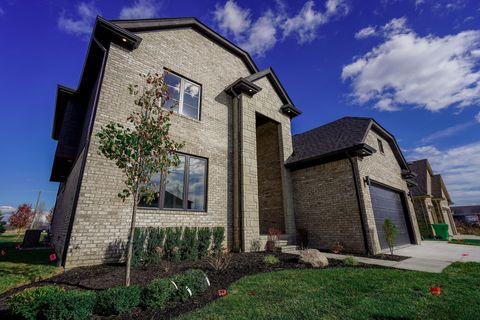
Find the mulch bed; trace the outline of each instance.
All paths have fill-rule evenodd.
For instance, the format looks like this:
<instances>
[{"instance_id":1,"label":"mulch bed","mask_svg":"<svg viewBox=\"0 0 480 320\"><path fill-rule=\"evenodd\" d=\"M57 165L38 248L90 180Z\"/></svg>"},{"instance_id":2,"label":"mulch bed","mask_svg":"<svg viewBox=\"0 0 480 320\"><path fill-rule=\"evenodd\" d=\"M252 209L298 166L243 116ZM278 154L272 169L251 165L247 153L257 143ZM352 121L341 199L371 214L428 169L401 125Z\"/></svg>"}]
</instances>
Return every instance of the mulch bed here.
<instances>
[{"instance_id":1,"label":"mulch bed","mask_svg":"<svg viewBox=\"0 0 480 320\"><path fill-rule=\"evenodd\" d=\"M185 303L179 303L173 302L168 304L165 310L158 312L136 308L131 315L105 317L95 316L91 319L168 319L202 307L218 298L218 290L227 288L234 282L245 276L261 273L289 269L305 269L310 268L304 264L299 263L296 255L280 253L275 253L281 262L273 266L267 265L263 260L267 253L234 253L228 268L223 271L215 271L206 260L192 261L185 261L174 263L164 262L159 265L132 269L131 283L143 286L155 279L169 276L192 268L201 269L207 272L211 285L203 294L194 296ZM0 296L0 319L15 319L10 317L6 308L6 302L11 295L26 288L44 285L59 285L68 289L72 288L94 290L99 290L122 285L124 277L124 265L100 265L96 266L75 268L52 278L8 291ZM346 267L342 261L330 259L328 268ZM379 268L379 266L360 264L350 267L361 268Z\"/></svg>"},{"instance_id":2,"label":"mulch bed","mask_svg":"<svg viewBox=\"0 0 480 320\"><path fill-rule=\"evenodd\" d=\"M367 254L355 253L342 252L338 254L346 255L350 255L358 257L363 257L367 258L383 260L392 261L397 261L397 262L405 260L411 257L387 254L383 254L371 255ZM330 250L319 250L324 252L335 253Z\"/></svg>"}]
</instances>

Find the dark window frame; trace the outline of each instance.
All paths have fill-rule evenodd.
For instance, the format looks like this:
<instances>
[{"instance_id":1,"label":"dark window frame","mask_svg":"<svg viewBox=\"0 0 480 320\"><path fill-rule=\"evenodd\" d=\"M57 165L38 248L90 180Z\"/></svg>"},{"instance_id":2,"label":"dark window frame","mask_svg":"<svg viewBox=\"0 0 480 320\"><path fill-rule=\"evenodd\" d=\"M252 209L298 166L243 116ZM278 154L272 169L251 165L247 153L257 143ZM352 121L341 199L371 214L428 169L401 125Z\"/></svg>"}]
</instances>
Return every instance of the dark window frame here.
<instances>
[{"instance_id":1,"label":"dark window frame","mask_svg":"<svg viewBox=\"0 0 480 320\"><path fill-rule=\"evenodd\" d=\"M202 107L202 99L203 89L202 84L187 77L181 74L170 69L165 67L164 72L170 73L182 79L190 82L198 86L200 90L199 93L198 115L198 118L194 118L179 112L174 112L175 114L197 121L201 121ZM183 95L181 91L179 96ZM180 107L179 105L179 109L180 111Z\"/></svg>"},{"instance_id":2,"label":"dark window frame","mask_svg":"<svg viewBox=\"0 0 480 320\"><path fill-rule=\"evenodd\" d=\"M383 143L381 139L377 138L377 142L379 149L380 153L385 154Z\"/></svg>"},{"instance_id":3,"label":"dark window frame","mask_svg":"<svg viewBox=\"0 0 480 320\"><path fill-rule=\"evenodd\" d=\"M160 193L157 206L143 206L139 204L138 207L140 209L152 210L173 211L202 212L205 213L208 211L208 187L209 165L209 159L204 157L179 152L178 155L185 157L185 161L183 183L183 204L182 208L164 208L165 194L166 180L162 174L160 177ZM190 173L190 158L194 158L199 159L205 162L204 201L204 206L203 210L193 209L188 209L188 201L189 181L188 181Z\"/></svg>"}]
</instances>

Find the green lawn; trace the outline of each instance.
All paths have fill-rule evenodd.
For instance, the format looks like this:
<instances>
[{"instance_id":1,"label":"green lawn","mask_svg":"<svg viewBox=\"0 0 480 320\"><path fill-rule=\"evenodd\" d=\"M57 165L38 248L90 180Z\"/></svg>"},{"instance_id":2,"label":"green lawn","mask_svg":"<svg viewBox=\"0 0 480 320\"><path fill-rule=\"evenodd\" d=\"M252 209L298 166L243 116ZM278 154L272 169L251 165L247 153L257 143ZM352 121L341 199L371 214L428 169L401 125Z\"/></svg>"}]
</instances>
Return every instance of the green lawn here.
<instances>
[{"instance_id":1,"label":"green lawn","mask_svg":"<svg viewBox=\"0 0 480 320\"><path fill-rule=\"evenodd\" d=\"M480 240L476 239L453 239L449 241L449 243L456 244L473 245L480 246Z\"/></svg>"},{"instance_id":2,"label":"green lawn","mask_svg":"<svg viewBox=\"0 0 480 320\"><path fill-rule=\"evenodd\" d=\"M230 287L228 296L217 300L204 308L183 316L182 319L479 319L480 309L480 263L455 263L439 274L415 272L387 269L371 269L345 268L317 270L292 270L260 274L241 279ZM429 287L441 286L441 296L434 296L429 293Z\"/></svg>"},{"instance_id":3,"label":"green lawn","mask_svg":"<svg viewBox=\"0 0 480 320\"><path fill-rule=\"evenodd\" d=\"M62 269L56 267L56 263L49 260L49 254L53 252L49 248L37 250L16 250L15 245L23 239L23 235L17 238L17 234L0 234L0 250L3 250L7 253L4 256L0 255L0 294L12 288L38 280L46 278L62 271Z\"/></svg>"}]
</instances>

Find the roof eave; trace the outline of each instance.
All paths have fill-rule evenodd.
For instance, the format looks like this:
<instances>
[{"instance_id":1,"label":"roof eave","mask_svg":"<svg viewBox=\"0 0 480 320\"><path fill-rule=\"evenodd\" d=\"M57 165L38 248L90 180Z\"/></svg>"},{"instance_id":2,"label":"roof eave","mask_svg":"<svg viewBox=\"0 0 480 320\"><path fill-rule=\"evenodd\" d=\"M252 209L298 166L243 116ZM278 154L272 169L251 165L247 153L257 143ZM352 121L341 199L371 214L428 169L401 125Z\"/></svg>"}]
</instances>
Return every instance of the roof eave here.
<instances>
[{"instance_id":1,"label":"roof eave","mask_svg":"<svg viewBox=\"0 0 480 320\"><path fill-rule=\"evenodd\" d=\"M57 90L55 102L55 106L53 123L52 130L52 139L57 140L59 139L61 125L65 111L67 105L69 100L76 92L76 90L62 85L58 85Z\"/></svg>"}]
</instances>

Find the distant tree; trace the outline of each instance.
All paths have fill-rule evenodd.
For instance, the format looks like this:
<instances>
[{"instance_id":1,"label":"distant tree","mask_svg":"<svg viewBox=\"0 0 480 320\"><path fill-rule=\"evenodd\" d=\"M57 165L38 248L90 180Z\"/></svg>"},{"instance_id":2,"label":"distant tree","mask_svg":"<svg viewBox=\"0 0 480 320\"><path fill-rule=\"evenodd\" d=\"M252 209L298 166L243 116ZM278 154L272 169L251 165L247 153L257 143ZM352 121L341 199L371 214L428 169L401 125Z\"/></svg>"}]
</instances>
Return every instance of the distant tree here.
<instances>
[{"instance_id":1,"label":"distant tree","mask_svg":"<svg viewBox=\"0 0 480 320\"><path fill-rule=\"evenodd\" d=\"M32 220L34 216L34 213L30 204L28 204L24 203L24 204L19 205L15 213L10 216L9 220L9 224L13 227L19 229L23 229L27 227Z\"/></svg>"},{"instance_id":2,"label":"distant tree","mask_svg":"<svg viewBox=\"0 0 480 320\"><path fill-rule=\"evenodd\" d=\"M114 161L116 165L124 174L124 190L117 195L123 200L132 195L133 200L132 213L130 221L130 229L128 238L125 279L125 286L130 286L130 269L132 257L132 243L134 235L136 214L136 209L140 199L150 203L158 193L158 191L151 179L153 175L159 172L166 174L169 168L178 166L179 159L176 153L183 145L174 141L169 135L171 111L166 111L163 107L164 101L169 99L167 86L162 75L156 74L141 75L143 82L140 87L132 84L128 88L130 93L134 98L134 110L127 119L128 125L112 122L103 127L96 135L100 141L99 152L109 159Z\"/></svg>"},{"instance_id":3,"label":"distant tree","mask_svg":"<svg viewBox=\"0 0 480 320\"><path fill-rule=\"evenodd\" d=\"M6 224L4 220L2 219L4 219L3 214L3 213L0 209L0 234L4 233L6 230L5 226Z\"/></svg>"}]
</instances>

